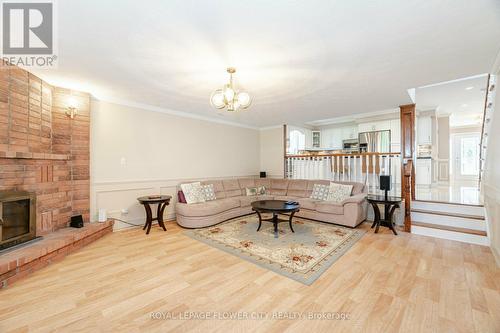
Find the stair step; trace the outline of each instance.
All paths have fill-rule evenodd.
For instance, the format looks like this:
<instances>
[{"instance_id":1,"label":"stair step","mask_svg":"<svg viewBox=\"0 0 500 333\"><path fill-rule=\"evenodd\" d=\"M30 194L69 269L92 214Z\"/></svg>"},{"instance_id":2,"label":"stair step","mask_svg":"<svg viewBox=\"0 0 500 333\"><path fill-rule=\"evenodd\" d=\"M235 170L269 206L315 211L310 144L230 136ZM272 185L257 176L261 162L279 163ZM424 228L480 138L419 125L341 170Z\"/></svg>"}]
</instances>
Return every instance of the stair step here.
<instances>
[{"instance_id":1,"label":"stair step","mask_svg":"<svg viewBox=\"0 0 500 333\"><path fill-rule=\"evenodd\" d=\"M490 246L489 240L487 236L467 233L460 232L449 230L439 229L418 225L412 223L412 228L411 233L413 234L425 236L445 239L474 244L486 246Z\"/></svg>"},{"instance_id":2,"label":"stair step","mask_svg":"<svg viewBox=\"0 0 500 333\"><path fill-rule=\"evenodd\" d=\"M487 236L487 235L486 231L470 229L466 228L449 226L444 225L440 225L429 223L420 222L416 221L412 221L412 227L417 226L435 229L451 231L468 234L471 234L483 236Z\"/></svg>"},{"instance_id":3,"label":"stair step","mask_svg":"<svg viewBox=\"0 0 500 333\"><path fill-rule=\"evenodd\" d=\"M448 212L442 211L436 211L430 210L418 209L412 208L411 211L412 212L428 214L438 215L454 217L484 221L485 221L485 217L480 215L474 215Z\"/></svg>"},{"instance_id":4,"label":"stair step","mask_svg":"<svg viewBox=\"0 0 500 333\"><path fill-rule=\"evenodd\" d=\"M458 204L444 203L425 201L412 201L411 206L413 210L423 210L433 212L446 213L458 215L464 215L476 217L485 217L485 211L484 206L470 205L462 205Z\"/></svg>"},{"instance_id":5,"label":"stair step","mask_svg":"<svg viewBox=\"0 0 500 333\"><path fill-rule=\"evenodd\" d=\"M482 231L486 231L486 221L483 219L472 219L465 217L449 215L450 214L435 214L427 212L411 211L411 217L412 223L417 222L429 224L438 226L447 227L452 227L475 230Z\"/></svg>"}]
</instances>

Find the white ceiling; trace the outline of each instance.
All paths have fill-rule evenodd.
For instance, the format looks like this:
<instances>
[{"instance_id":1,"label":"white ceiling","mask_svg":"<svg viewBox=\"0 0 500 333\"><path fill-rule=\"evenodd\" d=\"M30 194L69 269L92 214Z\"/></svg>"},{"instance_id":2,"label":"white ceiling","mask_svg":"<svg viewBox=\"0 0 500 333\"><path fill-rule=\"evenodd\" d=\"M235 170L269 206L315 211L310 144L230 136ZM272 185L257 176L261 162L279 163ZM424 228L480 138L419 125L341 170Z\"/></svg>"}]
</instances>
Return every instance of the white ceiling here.
<instances>
[{"instance_id":1,"label":"white ceiling","mask_svg":"<svg viewBox=\"0 0 500 333\"><path fill-rule=\"evenodd\" d=\"M259 127L271 126L284 123L294 124L392 108L411 102L407 93L408 88L489 72L500 48L500 0L452 1L363 1L357 0L329 1L308 1L270 0L238 1L233 0L203 1L172 0L166 1L128 1L66 0L58 2L59 66L57 70L39 70L35 73L50 82L61 86L89 91L98 98L140 103L162 108ZM227 66L237 66L236 83L253 95L254 103L248 111L232 114L216 112L208 102L212 91L227 82Z\"/></svg>"},{"instance_id":2,"label":"white ceiling","mask_svg":"<svg viewBox=\"0 0 500 333\"><path fill-rule=\"evenodd\" d=\"M418 110L425 110L436 109L439 115L450 115L450 126L455 127L476 125L480 125L482 121L482 116L484 112L487 82L488 75L482 75L458 80L416 89L416 102Z\"/></svg>"}]
</instances>

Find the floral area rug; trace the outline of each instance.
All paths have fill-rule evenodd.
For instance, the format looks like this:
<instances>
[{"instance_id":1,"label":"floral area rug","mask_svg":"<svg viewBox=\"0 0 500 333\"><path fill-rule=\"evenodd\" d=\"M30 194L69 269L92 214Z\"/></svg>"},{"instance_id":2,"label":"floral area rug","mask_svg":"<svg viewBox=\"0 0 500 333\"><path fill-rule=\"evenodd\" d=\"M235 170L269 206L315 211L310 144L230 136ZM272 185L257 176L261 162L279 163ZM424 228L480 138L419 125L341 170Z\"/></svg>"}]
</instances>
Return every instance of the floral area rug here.
<instances>
[{"instance_id":1,"label":"floral area rug","mask_svg":"<svg viewBox=\"0 0 500 333\"><path fill-rule=\"evenodd\" d=\"M365 231L343 227L331 224L312 221L295 217L292 223L295 233L291 231L287 222L278 223L278 233L275 235L273 223L263 221L261 229L257 233L258 219L257 215L250 215L233 219L223 223L207 228L186 231L187 235L202 242L254 263L260 266L293 279L307 285L311 284L354 244L364 235Z\"/></svg>"}]
</instances>

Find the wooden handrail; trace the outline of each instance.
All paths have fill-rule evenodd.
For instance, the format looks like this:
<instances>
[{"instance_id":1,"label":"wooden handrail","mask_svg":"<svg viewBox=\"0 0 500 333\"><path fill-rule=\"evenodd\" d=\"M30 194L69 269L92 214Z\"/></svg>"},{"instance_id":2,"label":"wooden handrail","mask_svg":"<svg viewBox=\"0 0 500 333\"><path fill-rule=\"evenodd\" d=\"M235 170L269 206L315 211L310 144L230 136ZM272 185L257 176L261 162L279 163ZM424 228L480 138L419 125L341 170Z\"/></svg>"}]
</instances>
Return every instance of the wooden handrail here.
<instances>
[{"instance_id":1,"label":"wooden handrail","mask_svg":"<svg viewBox=\"0 0 500 333\"><path fill-rule=\"evenodd\" d=\"M404 165L404 176L403 193L405 204L404 227L405 232L411 232L411 211L412 189L411 185L412 183L411 176L412 178L413 161L408 159Z\"/></svg>"},{"instance_id":2,"label":"wooden handrail","mask_svg":"<svg viewBox=\"0 0 500 333\"><path fill-rule=\"evenodd\" d=\"M401 154L400 152L390 152L384 153L374 152L370 152L368 153L342 153L326 154L308 155L310 154L304 155L305 154L297 155L286 155L285 158L296 158L323 157L352 156L397 156Z\"/></svg>"}]
</instances>

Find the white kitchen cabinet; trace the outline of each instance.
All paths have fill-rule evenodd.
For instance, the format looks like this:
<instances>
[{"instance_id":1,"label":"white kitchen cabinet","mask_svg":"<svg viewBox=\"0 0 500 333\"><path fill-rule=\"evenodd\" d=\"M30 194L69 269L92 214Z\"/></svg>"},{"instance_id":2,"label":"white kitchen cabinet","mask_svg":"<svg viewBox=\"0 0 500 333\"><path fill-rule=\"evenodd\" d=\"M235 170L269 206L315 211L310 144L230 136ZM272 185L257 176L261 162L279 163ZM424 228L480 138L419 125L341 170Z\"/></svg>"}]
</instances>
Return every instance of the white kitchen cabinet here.
<instances>
[{"instance_id":1,"label":"white kitchen cabinet","mask_svg":"<svg viewBox=\"0 0 500 333\"><path fill-rule=\"evenodd\" d=\"M390 130L391 124L390 125L390 120L385 120L381 121L377 121L373 122L361 123L358 125L358 129L359 133L365 132L378 131L386 130Z\"/></svg>"},{"instance_id":2,"label":"white kitchen cabinet","mask_svg":"<svg viewBox=\"0 0 500 333\"><path fill-rule=\"evenodd\" d=\"M430 159L417 159L415 171L416 173L416 185L425 185L430 186L432 182L432 160Z\"/></svg>"},{"instance_id":3,"label":"white kitchen cabinet","mask_svg":"<svg viewBox=\"0 0 500 333\"><path fill-rule=\"evenodd\" d=\"M432 118L429 116L425 116L423 117L418 117L417 120L417 131L416 135L417 139L417 144L419 145L432 144Z\"/></svg>"},{"instance_id":4,"label":"white kitchen cabinet","mask_svg":"<svg viewBox=\"0 0 500 333\"><path fill-rule=\"evenodd\" d=\"M357 126L353 126L347 126L342 128L342 140L358 139L358 130Z\"/></svg>"}]
</instances>

